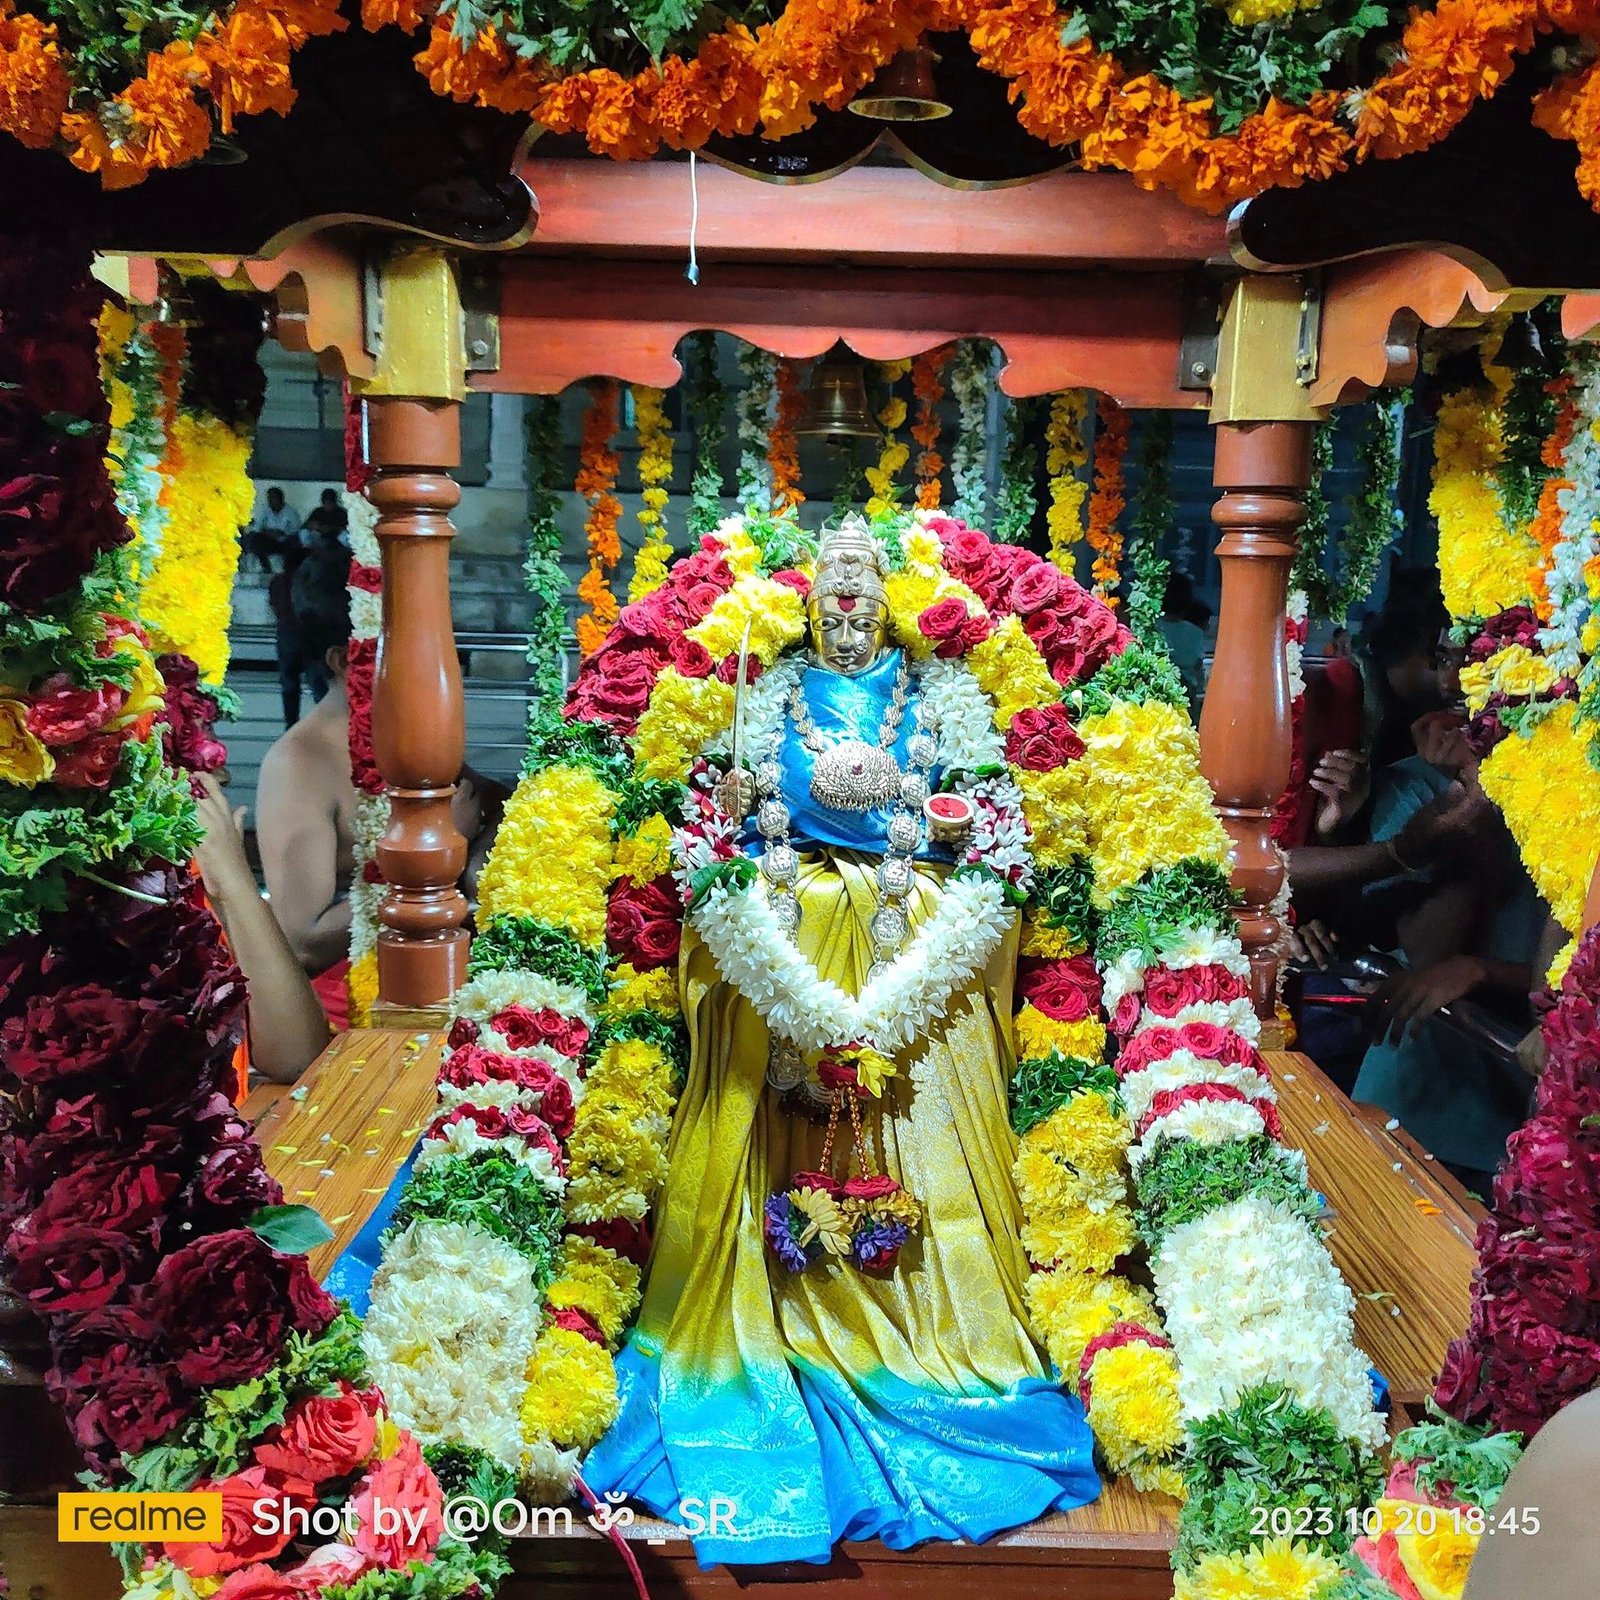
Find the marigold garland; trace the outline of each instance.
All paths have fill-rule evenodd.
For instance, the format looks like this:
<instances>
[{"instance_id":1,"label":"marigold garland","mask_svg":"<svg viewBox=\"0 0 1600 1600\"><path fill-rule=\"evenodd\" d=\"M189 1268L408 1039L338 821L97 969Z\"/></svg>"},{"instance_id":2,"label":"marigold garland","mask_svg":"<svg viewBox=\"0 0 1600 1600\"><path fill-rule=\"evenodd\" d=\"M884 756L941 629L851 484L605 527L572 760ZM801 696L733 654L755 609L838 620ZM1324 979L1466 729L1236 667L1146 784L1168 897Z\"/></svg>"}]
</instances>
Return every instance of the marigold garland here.
<instances>
[{"instance_id":1,"label":"marigold garland","mask_svg":"<svg viewBox=\"0 0 1600 1600\"><path fill-rule=\"evenodd\" d=\"M1117 602L1114 591L1119 583L1123 540L1116 524L1125 506L1124 465L1129 439L1129 417L1122 407L1110 396L1101 396L1097 403L1098 430L1094 450L1094 486L1089 498L1087 540L1094 555L1092 574L1095 594L1114 608Z\"/></svg>"},{"instance_id":2,"label":"marigold garland","mask_svg":"<svg viewBox=\"0 0 1600 1600\"><path fill-rule=\"evenodd\" d=\"M800 386L795 364L786 358L776 360L775 377L775 402L767 442L767 455L771 486L772 507L774 511L793 510L805 501L805 495L800 485L799 447L795 429L805 409L805 396Z\"/></svg>"},{"instance_id":3,"label":"marigold garland","mask_svg":"<svg viewBox=\"0 0 1600 1600\"><path fill-rule=\"evenodd\" d=\"M1067 390L1052 397L1046 428L1046 468L1050 482L1050 504L1047 514L1050 560L1070 575L1076 568L1076 548L1083 537L1082 511L1088 488L1079 474L1089 459L1082 428L1088 413L1088 394L1082 390Z\"/></svg>"},{"instance_id":4,"label":"marigold garland","mask_svg":"<svg viewBox=\"0 0 1600 1600\"><path fill-rule=\"evenodd\" d=\"M944 397L943 372L951 357L951 349L947 346L916 356L912 370L912 386L917 405L917 417L910 430L919 450L915 465L916 489L916 505L923 510L936 510L941 502L941 478L945 463L938 450L941 428L939 406Z\"/></svg>"},{"instance_id":5,"label":"marigold garland","mask_svg":"<svg viewBox=\"0 0 1600 1600\"><path fill-rule=\"evenodd\" d=\"M888 393L876 416L883 433L878 462L864 471L870 493L865 509L869 517L887 515L899 504L900 492L897 480L910 458L909 448L898 437L898 430L905 425L908 413L907 401L894 393L894 387L911 369L913 363L909 359L878 363L878 375L888 389Z\"/></svg>"},{"instance_id":6,"label":"marigold garland","mask_svg":"<svg viewBox=\"0 0 1600 1600\"><path fill-rule=\"evenodd\" d=\"M618 386L613 380L593 380L582 427L580 466L574 488L590 505L584 529L590 558L588 570L578 586L578 595L589 610L575 622L579 649L585 656L596 650L619 612L609 575L621 557L618 525L622 505L614 492L620 461L610 442L617 426Z\"/></svg>"},{"instance_id":7,"label":"marigold garland","mask_svg":"<svg viewBox=\"0 0 1600 1600\"><path fill-rule=\"evenodd\" d=\"M631 388L640 454L638 466L642 505L637 517L642 534L627 595L630 602L644 598L664 581L671 556L671 542L666 536L664 513L670 497L668 486L672 470L672 434L665 415L663 390L637 384Z\"/></svg>"}]
</instances>

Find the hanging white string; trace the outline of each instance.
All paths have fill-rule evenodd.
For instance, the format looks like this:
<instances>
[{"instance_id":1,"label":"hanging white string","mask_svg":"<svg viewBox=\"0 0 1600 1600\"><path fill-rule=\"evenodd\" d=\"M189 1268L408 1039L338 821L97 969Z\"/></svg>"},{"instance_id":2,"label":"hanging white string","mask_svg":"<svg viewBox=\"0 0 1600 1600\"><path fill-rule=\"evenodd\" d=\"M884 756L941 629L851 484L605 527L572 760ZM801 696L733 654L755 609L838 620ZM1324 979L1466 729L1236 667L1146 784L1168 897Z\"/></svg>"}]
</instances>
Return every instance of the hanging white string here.
<instances>
[{"instance_id":1,"label":"hanging white string","mask_svg":"<svg viewBox=\"0 0 1600 1600\"><path fill-rule=\"evenodd\" d=\"M697 257L697 237L699 208L697 178L697 158L695 150L690 150L689 166L691 201L691 212L688 262L685 275L691 285L698 285L700 275Z\"/></svg>"}]
</instances>

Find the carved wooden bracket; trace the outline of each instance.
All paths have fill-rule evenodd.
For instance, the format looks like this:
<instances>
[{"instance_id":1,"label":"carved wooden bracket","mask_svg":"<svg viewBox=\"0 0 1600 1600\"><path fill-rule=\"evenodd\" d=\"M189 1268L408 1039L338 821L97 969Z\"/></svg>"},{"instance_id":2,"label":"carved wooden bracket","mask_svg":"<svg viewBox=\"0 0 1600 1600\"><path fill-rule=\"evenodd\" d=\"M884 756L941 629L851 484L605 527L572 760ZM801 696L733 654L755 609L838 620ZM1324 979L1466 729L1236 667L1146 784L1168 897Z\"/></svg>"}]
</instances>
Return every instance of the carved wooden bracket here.
<instances>
[{"instance_id":1,"label":"carved wooden bracket","mask_svg":"<svg viewBox=\"0 0 1600 1600\"><path fill-rule=\"evenodd\" d=\"M274 295L275 334L285 348L315 355L327 375L360 379L374 376L377 362L366 347L363 264L359 243L325 232L304 237L273 258L243 262L243 271L255 289Z\"/></svg>"}]
</instances>

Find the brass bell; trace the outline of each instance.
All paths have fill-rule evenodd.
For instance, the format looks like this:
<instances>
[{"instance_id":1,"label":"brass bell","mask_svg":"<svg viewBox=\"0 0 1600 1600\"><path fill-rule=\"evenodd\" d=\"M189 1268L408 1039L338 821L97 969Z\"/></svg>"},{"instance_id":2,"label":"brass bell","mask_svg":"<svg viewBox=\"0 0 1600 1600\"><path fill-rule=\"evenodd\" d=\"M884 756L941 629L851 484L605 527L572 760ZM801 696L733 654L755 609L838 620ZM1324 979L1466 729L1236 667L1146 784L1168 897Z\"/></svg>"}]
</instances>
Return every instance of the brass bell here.
<instances>
[{"instance_id":1,"label":"brass bell","mask_svg":"<svg viewBox=\"0 0 1600 1600\"><path fill-rule=\"evenodd\" d=\"M803 413L794 429L796 436L820 436L839 439L860 438L878 438L880 432L873 419L868 399L864 364L840 344L819 360L812 372Z\"/></svg>"},{"instance_id":2,"label":"brass bell","mask_svg":"<svg viewBox=\"0 0 1600 1600\"><path fill-rule=\"evenodd\" d=\"M918 122L942 119L952 114L952 106L940 98L935 87L933 67L937 58L930 47L919 45L901 51L880 71L864 93L849 103L849 110L861 117L884 122Z\"/></svg>"}]
</instances>

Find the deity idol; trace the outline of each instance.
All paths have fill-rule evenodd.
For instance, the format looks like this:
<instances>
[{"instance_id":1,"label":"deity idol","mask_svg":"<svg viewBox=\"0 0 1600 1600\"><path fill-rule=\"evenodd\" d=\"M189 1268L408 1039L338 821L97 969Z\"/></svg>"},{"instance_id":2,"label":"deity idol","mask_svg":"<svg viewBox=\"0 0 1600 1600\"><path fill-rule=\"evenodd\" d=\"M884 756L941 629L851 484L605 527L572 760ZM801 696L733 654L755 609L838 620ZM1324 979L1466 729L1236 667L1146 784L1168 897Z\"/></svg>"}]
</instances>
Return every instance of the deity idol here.
<instances>
[{"instance_id":1,"label":"deity idol","mask_svg":"<svg viewBox=\"0 0 1600 1600\"><path fill-rule=\"evenodd\" d=\"M621 1414L584 1469L593 1489L621 1491L668 1517L697 1501L732 1509L695 1544L702 1561L825 1560L835 1541L876 1537L899 1548L932 1538L976 1540L1098 1493L1082 1407L1058 1385L1029 1330L1022 1292L1029 1270L1012 1170L1017 1144L1007 1116L1017 918L1003 895L951 872L981 806L998 856L1008 852L996 794L936 795L953 750L939 711L961 708L953 663L917 661L889 641L884 554L859 523L825 537L806 600L809 651L781 659L739 697L731 775L704 774L687 807L685 866L720 862L731 879L688 918L678 970L692 1052L668 1150L670 1163L638 1325L618 1361Z\"/></svg>"}]
</instances>

